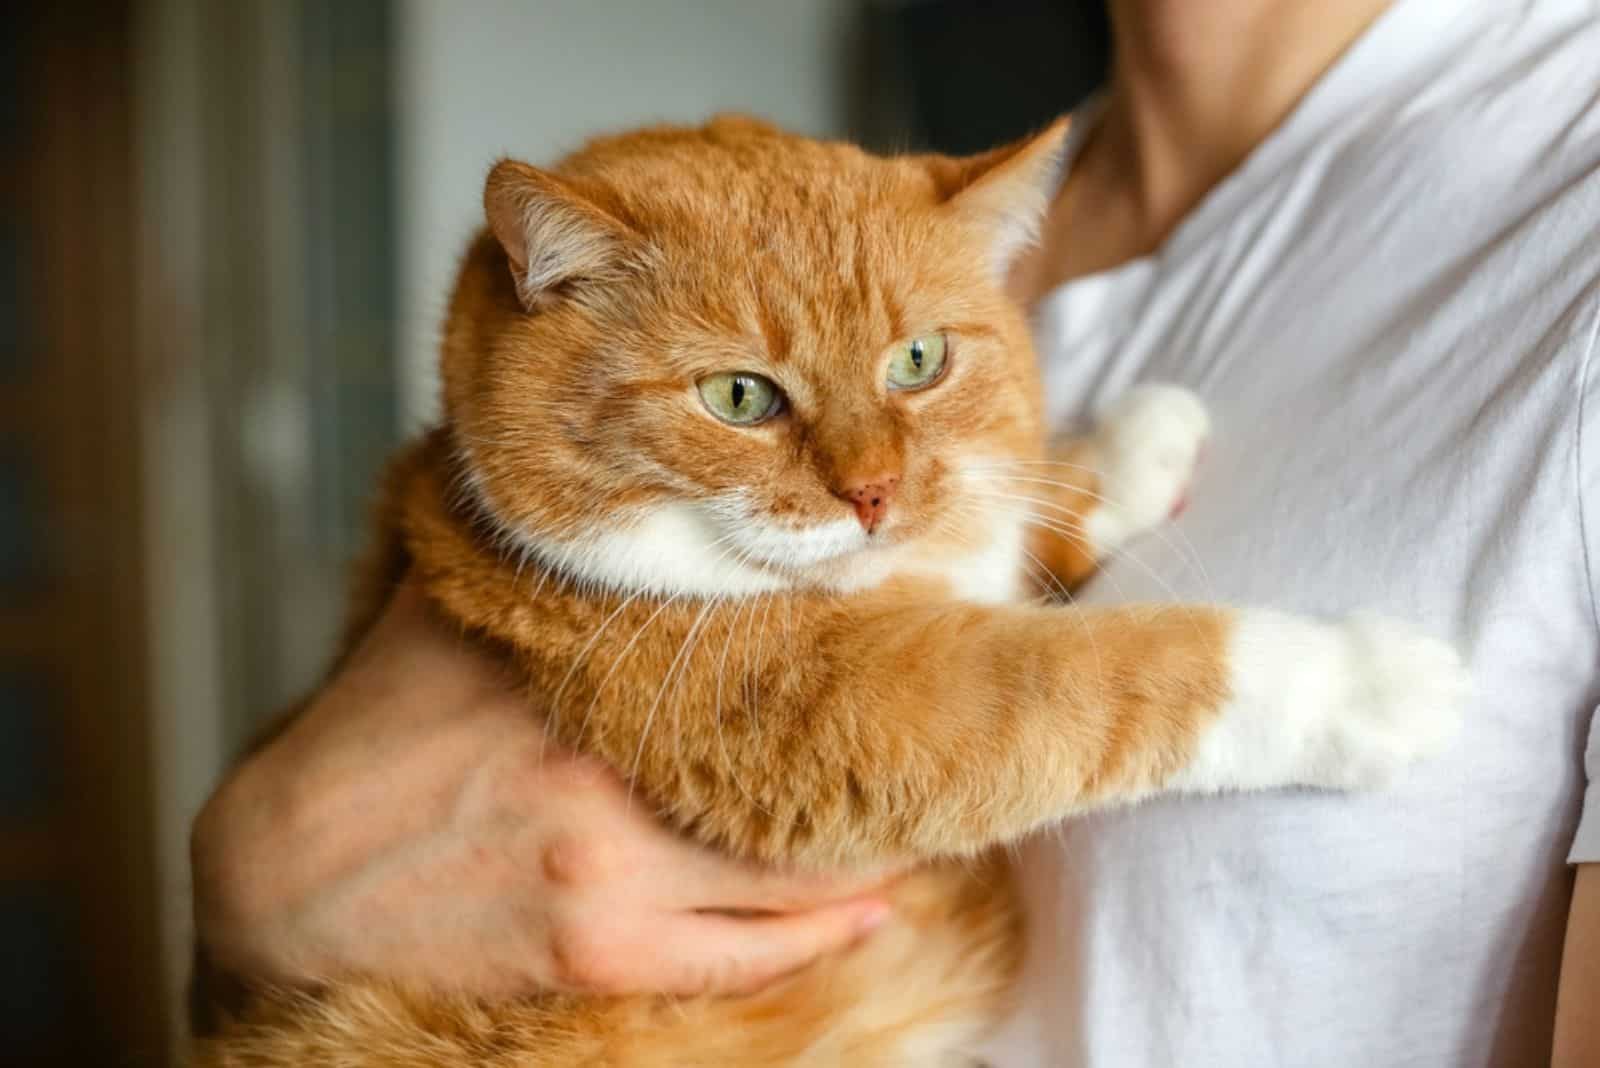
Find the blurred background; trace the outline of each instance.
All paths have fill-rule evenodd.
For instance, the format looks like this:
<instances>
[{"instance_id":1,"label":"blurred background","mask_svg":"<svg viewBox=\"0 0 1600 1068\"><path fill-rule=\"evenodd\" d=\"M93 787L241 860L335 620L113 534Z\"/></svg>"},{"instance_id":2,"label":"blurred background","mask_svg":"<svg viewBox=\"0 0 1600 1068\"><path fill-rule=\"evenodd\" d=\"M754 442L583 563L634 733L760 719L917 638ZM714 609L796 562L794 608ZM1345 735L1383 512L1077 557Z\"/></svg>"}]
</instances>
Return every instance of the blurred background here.
<instances>
[{"instance_id":1,"label":"blurred background","mask_svg":"<svg viewBox=\"0 0 1600 1068\"><path fill-rule=\"evenodd\" d=\"M1029 131L1078 102L1104 77L1107 27L1098 0L63 0L5 6L0 18L0 1064L170 1064L189 952L187 825L234 753L275 710L317 682L340 618L345 566L361 545L366 499L386 452L434 414L433 342L457 255L479 219L482 176L500 154L549 163L593 132L661 120L697 121L720 109L754 112L813 135L852 137L878 149L977 150Z\"/></svg>"}]
</instances>

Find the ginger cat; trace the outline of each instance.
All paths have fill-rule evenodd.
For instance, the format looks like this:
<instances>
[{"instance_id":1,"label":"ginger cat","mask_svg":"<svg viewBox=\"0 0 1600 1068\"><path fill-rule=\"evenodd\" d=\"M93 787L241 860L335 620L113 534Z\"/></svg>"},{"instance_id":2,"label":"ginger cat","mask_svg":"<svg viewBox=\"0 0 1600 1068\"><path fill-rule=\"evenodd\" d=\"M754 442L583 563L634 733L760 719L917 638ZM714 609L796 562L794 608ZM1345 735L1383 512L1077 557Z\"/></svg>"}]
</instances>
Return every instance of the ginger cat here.
<instances>
[{"instance_id":1,"label":"ginger cat","mask_svg":"<svg viewBox=\"0 0 1600 1068\"><path fill-rule=\"evenodd\" d=\"M748 998L541 997L494 1006L354 975L310 994L261 993L196 1053L199 1064L395 1066L928 1065L962 1062L1003 1008L1019 962L1021 921L998 846L1063 817L1164 792L1381 785L1449 735L1467 683L1451 649L1381 619L1325 623L1266 611L1178 605L1084 610L1031 598L1030 565L1072 584L1105 552L1164 518L1181 499L1207 425L1198 401L1171 386L1137 389L1087 438L1048 460L1028 326L1000 284L1013 257L1030 242L1057 179L1064 127L974 158L874 157L849 145L800 139L751 120L722 118L701 129L663 127L595 141L550 171L502 161L487 179L487 224L463 262L442 343L445 421L394 463L381 505L381 550L355 618L356 636L401 574L415 575L441 610L516 660L553 735L618 767L645 801L688 835L746 857L789 865L923 864L897 888L895 919L860 945Z\"/></svg>"}]
</instances>

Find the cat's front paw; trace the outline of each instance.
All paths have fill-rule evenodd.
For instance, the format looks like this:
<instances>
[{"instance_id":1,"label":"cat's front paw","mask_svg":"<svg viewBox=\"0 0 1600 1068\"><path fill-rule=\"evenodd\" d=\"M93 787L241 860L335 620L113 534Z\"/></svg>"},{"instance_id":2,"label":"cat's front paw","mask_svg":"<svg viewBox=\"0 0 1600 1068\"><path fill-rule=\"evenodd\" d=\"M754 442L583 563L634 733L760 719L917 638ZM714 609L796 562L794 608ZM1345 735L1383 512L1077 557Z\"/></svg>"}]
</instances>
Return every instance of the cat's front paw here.
<instances>
[{"instance_id":1,"label":"cat's front paw","mask_svg":"<svg viewBox=\"0 0 1600 1068\"><path fill-rule=\"evenodd\" d=\"M1347 646L1351 673L1342 706L1328 709L1324 736L1313 750L1306 780L1311 784L1340 788L1372 788L1388 784L1415 761L1438 751L1459 727L1462 710L1470 691L1470 680L1461 658L1451 646L1391 619L1375 616L1357 616L1339 625Z\"/></svg>"},{"instance_id":2,"label":"cat's front paw","mask_svg":"<svg viewBox=\"0 0 1600 1068\"><path fill-rule=\"evenodd\" d=\"M1304 785L1343 789L1379 787L1395 780L1410 764L1437 751L1457 729L1471 686L1460 656L1448 645L1397 621L1363 615L1332 623L1269 611L1247 611L1238 616L1226 655L1229 697L1216 721L1202 733L1190 762L1171 785L1179 789L1206 791Z\"/></svg>"},{"instance_id":3,"label":"cat's front paw","mask_svg":"<svg viewBox=\"0 0 1600 1068\"><path fill-rule=\"evenodd\" d=\"M1103 412L1093 437L1099 481L1100 506L1087 518L1086 531L1098 554L1108 552L1180 512L1212 425L1205 407L1195 394L1179 386L1150 382L1134 388Z\"/></svg>"}]
</instances>

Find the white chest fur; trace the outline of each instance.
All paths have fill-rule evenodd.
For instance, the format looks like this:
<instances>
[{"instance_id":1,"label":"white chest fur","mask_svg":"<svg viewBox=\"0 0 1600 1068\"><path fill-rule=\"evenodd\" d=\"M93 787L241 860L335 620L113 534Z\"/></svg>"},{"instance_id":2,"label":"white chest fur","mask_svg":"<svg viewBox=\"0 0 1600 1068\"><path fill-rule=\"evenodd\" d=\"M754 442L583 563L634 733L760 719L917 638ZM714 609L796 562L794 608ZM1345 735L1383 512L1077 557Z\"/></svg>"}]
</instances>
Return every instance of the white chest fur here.
<instances>
[{"instance_id":1,"label":"white chest fur","mask_svg":"<svg viewBox=\"0 0 1600 1068\"><path fill-rule=\"evenodd\" d=\"M980 603L1003 603L1021 599L1025 593L1024 542L1026 525L1022 518L1007 513L995 515L984 548L968 554L951 556L922 569L931 577L939 578L948 583L952 595L957 599Z\"/></svg>"}]
</instances>

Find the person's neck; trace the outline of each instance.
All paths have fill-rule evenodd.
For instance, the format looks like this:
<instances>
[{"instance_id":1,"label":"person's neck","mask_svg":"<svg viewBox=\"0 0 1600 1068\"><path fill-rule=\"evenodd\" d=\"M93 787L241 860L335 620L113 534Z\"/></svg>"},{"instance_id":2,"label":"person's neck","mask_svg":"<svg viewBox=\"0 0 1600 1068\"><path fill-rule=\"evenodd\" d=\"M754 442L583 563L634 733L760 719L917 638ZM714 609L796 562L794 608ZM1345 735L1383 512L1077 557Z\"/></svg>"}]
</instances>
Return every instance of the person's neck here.
<instances>
[{"instance_id":1,"label":"person's neck","mask_svg":"<svg viewBox=\"0 0 1600 1068\"><path fill-rule=\"evenodd\" d=\"M1386 0L1110 0L1114 41L1112 74L1100 123L1091 132L1043 223L1040 243L1014 263L1007 286L1018 301L1029 306L1059 283L1112 268L1155 251L1199 201L1249 155L1283 120L1318 79L1387 6Z\"/></svg>"},{"instance_id":2,"label":"person's neck","mask_svg":"<svg viewBox=\"0 0 1600 1068\"><path fill-rule=\"evenodd\" d=\"M1118 175L1133 196L1140 230L1158 244L1186 213L1278 126L1314 83L1385 8L1389 0L1141 0L1110 0L1114 45L1111 79L1102 124L1085 154L1099 156L1097 170Z\"/></svg>"}]
</instances>

